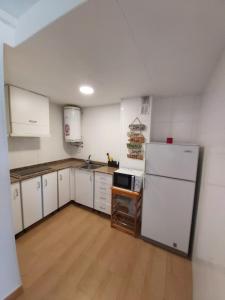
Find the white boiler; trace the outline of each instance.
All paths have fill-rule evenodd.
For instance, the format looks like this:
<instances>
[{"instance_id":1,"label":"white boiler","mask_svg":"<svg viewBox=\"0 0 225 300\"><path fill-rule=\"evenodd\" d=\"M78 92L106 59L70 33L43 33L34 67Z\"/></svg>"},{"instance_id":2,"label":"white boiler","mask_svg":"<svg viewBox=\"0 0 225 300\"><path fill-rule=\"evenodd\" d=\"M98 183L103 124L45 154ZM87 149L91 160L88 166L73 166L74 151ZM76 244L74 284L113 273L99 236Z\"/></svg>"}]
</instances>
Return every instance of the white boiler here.
<instances>
[{"instance_id":1,"label":"white boiler","mask_svg":"<svg viewBox=\"0 0 225 300\"><path fill-rule=\"evenodd\" d=\"M65 106L64 109L64 131L65 141L68 142L81 142L82 138L81 137L81 112L80 108L73 106Z\"/></svg>"}]
</instances>

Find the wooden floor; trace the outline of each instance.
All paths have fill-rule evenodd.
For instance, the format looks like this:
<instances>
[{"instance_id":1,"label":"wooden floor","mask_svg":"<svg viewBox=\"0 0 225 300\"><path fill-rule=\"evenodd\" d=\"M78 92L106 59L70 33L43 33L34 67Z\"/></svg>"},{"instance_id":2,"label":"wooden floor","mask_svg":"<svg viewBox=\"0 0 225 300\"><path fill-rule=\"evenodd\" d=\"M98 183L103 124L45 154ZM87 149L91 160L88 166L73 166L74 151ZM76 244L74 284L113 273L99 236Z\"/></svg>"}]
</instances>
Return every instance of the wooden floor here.
<instances>
[{"instance_id":1,"label":"wooden floor","mask_svg":"<svg viewBox=\"0 0 225 300\"><path fill-rule=\"evenodd\" d=\"M128 300L192 300L192 284L191 265L190 261L169 253L143 241L111 228L109 219L105 218L81 208L70 205L33 229L17 239L17 249L24 290L23 295L16 299L69 300L110 300L115 299Z\"/></svg>"}]
</instances>

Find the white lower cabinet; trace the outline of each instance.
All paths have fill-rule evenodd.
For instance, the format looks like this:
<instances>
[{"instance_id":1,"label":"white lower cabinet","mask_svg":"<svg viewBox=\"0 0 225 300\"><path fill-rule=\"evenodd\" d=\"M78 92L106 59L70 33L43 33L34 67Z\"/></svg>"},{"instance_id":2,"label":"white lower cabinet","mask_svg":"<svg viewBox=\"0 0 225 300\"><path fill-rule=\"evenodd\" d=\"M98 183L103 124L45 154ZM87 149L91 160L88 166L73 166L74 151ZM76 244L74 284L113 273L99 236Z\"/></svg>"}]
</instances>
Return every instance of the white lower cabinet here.
<instances>
[{"instance_id":1,"label":"white lower cabinet","mask_svg":"<svg viewBox=\"0 0 225 300\"><path fill-rule=\"evenodd\" d=\"M82 169L78 169L76 170L75 179L75 186L76 198L76 202L82 204L91 208L93 208L93 199L94 179L94 173L90 171Z\"/></svg>"},{"instance_id":2,"label":"white lower cabinet","mask_svg":"<svg viewBox=\"0 0 225 300\"><path fill-rule=\"evenodd\" d=\"M44 216L46 216L51 213L58 209L58 204L57 185L57 172L53 172L42 176L42 181L43 201L43 212Z\"/></svg>"},{"instance_id":3,"label":"white lower cabinet","mask_svg":"<svg viewBox=\"0 0 225 300\"><path fill-rule=\"evenodd\" d=\"M74 200L75 202L75 168L70 168L70 200Z\"/></svg>"},{"instance_id":4,"label":"white lower cabinet","mask_svg":"<svg viewBox=\"0 0 225 300\"><path fill-rule=\"evenodd\" d=\"M100 173L96 172L95 175L95 191L94 204L94 208L99 211L103 212L107 214L111 214L111 197L112 179L112 175L108 174Z\"/></svg>"},{"instance_id":5,"label":"white lower cabinet","mask_svg":"<svg viewBox=\"0 0 225 300\"><path fill-rule=\"evenodd\" d=\"M71 200L70 197L70 169L68 168L66 169L65 169L58 171L58 189L59 203L59 207L61 207L67 203Z\"/></svg>"},{"instance_id":6,"label":"white lower cabinet","mask_svg":"<svg viewBox=\"0 0 225 300\"><path fill-rule=\"evenodd\" d=\"M21 182L22 196L23 215L24 223L24 228L26 228L33 224L42 218L42 200L41 181L41 177L34 177L36 178L29 179Z\"/></svg>"},{"instance_id":7,"label":"white lower cabinet","mask_svg":"<svg viewBox=\"0 0 225 300\"><path fill-rule=\"evenodd\" d=\"M15 184L11 184L11 196L12 210L13 218L14 230L14 234L16 234L22 231L23 230L22 215L22 208L20 192L20 184L18 183L13 183Z\"/></svg>"}]
</instances>

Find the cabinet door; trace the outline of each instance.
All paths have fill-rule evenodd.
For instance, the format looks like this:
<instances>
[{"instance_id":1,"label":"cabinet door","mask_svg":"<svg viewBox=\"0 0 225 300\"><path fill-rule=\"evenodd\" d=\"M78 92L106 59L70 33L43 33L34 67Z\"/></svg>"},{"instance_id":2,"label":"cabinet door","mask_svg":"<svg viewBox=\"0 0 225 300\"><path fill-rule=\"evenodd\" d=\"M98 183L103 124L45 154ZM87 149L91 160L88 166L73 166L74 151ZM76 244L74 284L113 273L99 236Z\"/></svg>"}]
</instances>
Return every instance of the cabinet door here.
<instances>
[{"instance_id":1,"label":"cabinet door","mask_svg":"<svg viewBox=\"0 0 225 300\"><path fill-rule=\"evenodd\" d=\"M44 216L46 216L56 210L57 210L58 206L57 187L57 172L52 173L48 174L42 176L42 180L43 198L43 210Z\"/></svg>"},{"instance_id":2,"label":"cabinet door","mask_svg":"<svg viewBox=\"0 0 225 300\"><path fill-rule=\"evenodd\" d=\"M70 168L70 200L76 201L75 200L75 170L74 168Z\"/></svg>"},{"instance_id":3,"label":"cabinet door","mask_svg":"<svg viewBox=\"0 0 225 300\"><path fill-rule=\"evenodd\" d=\"M80 169L79 169L77 170L76 171L75 180L76 186L75 184L76 194L76 202L77 202L86 206L93 208L93 191L94 177L94 173L92 172Z\"/></svg>"},{"instance_id":4,"label":"cabinet door","mask_svg":"<svg viewBox=\"0 0 225 300\"><path fill-rule=\"evenodd\" d=\"M68 168L69 169L64 169L59 171L58 174L58 185L59 203L59 207L61 207L70 201L70 169Z\"/></svg>"},{"instance_id":5,"label":"cabinet door","mask_svg":"<svg viewBox=\"0 0 225 300\"><path fill-rule=\"evenodd\" d=\"M13 216L14 230L15 235L23 230L22 219L22 212L21 203L20 188L20 184L18 183L16 183L11 185L11 194L12 210Z\"/></svg>"},{"instance_id":6,"label":"cabinet door","mask_svg":"<svg viewBox=\"0 0 225 300\"><path fill-rule=\"evenodd\" d=\"M48 98L25 90L13 86L9 86L10 113L11 125L11 136L38 136L49 135L49 102Z\"/></svg>"},{"instance_id":7,"label":"cabinet door","mask_svg":"<svg viewBox=\"0 0 225 300\"><path fill-rule=\"evenodd\" d=\"M41 181L41 177L37 177L30 179L21 182L22 194L23 215L24 223L24 228L26 228L33 224L42 218L42 202Z\"/></svg>"}]
</instances>

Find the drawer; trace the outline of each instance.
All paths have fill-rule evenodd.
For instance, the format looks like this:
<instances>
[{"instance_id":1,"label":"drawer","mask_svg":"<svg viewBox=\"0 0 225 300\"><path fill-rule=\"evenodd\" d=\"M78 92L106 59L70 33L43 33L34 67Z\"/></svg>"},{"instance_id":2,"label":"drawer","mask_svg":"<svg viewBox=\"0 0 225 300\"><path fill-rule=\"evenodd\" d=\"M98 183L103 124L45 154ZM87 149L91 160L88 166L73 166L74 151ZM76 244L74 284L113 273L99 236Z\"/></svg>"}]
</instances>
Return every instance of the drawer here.
<instances>
[{"instance_id":1,"label":"drawer","mask_svg":"<svg viewBox=\"0 0 225 300\"><path fill-rule=\"evenodd\" d=\"M98 201L102 201L109 204L110 202L111 204L111 194L103 193L97 193L96 191L95 196L95 200Z\"/></svg>"},{"instance_id":2,"label":"drawer","mask_svg":"<svg viewBox=\"0 0 225 300\"><path fill-rule=\"evenodd\" d=\"M103 192L101 193L107 193L111 194L111 187L113 186L104 184L97 184L99 183L95 184L95 191L99 192L99 193Z\"/></svg>"},{"instance_id":3,"label":"drawer","mask_svg":"<svg viewBox=\"0 0 225 300\"><path fill-rule=\"evenodd\" d=\"M99 211L103 212L110 215L111 213L111 203L109 204L102 201L94 201L94 209L98 210Z\"/></svg>"},{"instance_id":4,"label":"drawer","mask_svg":"<svg viewBox=\"0 0 225 300\"><path fill-rule=\"evenodd\" d=\"M106 183L111 186L112 186L112 175L101 173L96 172L95 175L95 181L102 184L102 183Z\"/></svg>"}]
</instances>

